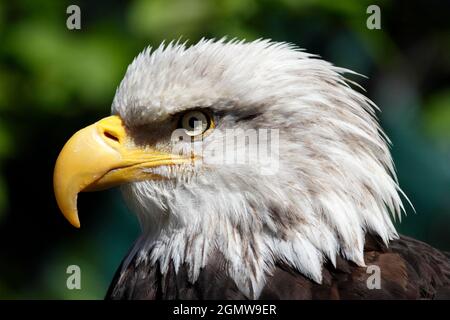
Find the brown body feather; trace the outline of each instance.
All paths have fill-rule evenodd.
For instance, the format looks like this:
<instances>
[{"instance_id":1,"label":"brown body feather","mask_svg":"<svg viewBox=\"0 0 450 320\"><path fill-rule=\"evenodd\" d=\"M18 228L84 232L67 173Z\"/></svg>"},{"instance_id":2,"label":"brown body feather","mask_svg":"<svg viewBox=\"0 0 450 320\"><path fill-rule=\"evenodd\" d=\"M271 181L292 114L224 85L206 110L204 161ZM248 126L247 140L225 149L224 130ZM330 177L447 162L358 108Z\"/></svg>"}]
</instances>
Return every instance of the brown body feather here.
<instances>
[{"instance_id":1,"label":"brown body feather","mask_svg":"<svg viewBox=\"0 0 450 320\"><path fill-rule=\"evenodd\" d=\"M450 299L450 259L448 254L441 252L422 242L403 236L398 240L391 241L389 247L384 246L379 240L371 236L367 236L364 254L366 265L376 265L380 267L381 275L381 289L368 289L367 280L370 275L365 267L360 267L339 257L335 268L329 263L324 266L322 284L318 284L292 269L280 263L276 267L272 275L268 276L266 284L259 298L264 299ZM187 268L183 266L176 274L172 264L166 274L162 275L158 265L136 264L134 260L125 268L120 267L107 293L106 299L246 299L245 295L239 291L233 281L225 273L225 260L218 253L201 272L197 281L193 284L188 281Z\"/></svg>"}]
</instances>

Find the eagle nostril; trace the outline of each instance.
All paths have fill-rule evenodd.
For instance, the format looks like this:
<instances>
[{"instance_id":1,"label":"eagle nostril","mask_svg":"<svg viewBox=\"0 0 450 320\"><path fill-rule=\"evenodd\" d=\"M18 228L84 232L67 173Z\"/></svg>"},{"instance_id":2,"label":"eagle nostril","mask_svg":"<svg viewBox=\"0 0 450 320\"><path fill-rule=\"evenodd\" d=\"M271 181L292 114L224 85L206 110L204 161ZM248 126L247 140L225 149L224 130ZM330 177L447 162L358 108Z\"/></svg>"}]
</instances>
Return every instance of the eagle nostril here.
<instances>
[{"instance_id":1,"label":"eagle nostril","mask_svg":"<svg viewBox=\"0 0 450 320\"><path fill-rule=\"evenodd\" d=\"M120 142L118 137L113 133L108 131L104 131L104 135L107 139L112 140L116 142Z\"/></svg>"}]
</instances>

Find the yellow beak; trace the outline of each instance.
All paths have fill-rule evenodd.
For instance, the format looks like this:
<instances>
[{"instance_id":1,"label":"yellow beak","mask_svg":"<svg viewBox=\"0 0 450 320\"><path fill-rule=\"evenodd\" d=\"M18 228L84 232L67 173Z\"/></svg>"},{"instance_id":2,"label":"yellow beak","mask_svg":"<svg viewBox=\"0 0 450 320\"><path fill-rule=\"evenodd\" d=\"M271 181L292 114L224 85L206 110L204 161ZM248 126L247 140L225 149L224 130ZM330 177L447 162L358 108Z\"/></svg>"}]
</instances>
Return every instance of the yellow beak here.
<instances>
[{"instance_id":1,"label":"yellow beak","mask_svg":"<svg viewBox=\"0 0 450 320\"><path fill-rule=\"evenodd\" d=\"M80 224L77 209L77 197L79 192L86 191L95 191L105 189L129 182L150 179L163 179L158 175L150 173L147 169L152 167L172 165L190 162L193 159L167 153L160 152L150 148L140 148L134 147L127 135L126 130L119 116L109 116L75 133L67 142L60 153L56 162L54 172L54 191L58 205L63 214L72 225L79 228Z\"/></svg>"}]
</instances>

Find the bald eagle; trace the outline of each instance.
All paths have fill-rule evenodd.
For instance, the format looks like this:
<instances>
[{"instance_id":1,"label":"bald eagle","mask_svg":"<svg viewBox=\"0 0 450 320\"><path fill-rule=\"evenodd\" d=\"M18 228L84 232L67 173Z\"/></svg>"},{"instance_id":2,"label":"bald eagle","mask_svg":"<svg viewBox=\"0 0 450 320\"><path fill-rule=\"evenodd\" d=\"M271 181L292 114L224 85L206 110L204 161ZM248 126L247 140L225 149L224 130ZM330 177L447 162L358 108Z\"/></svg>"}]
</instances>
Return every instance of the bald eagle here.
<instances>
[{"instance_id":1,"label":"bald eagle","mask_svg":"<svg viewBox=\"0 0 450 320\"><path fill-rule=\"evenodd\" d=\"M59 208L72 225L80 227L77 209L77 194L83 191L94 191L120 185L125 199L140 222L142 233L118 270L107 294L112 299L410 299L450 297L450 255L413 239L398 235L391 219L399 219L405 210L401 199L407 199L399 188L389 148L389 141L378 124L375 104L357 90L344 76L349 70L337 67L292 45L264 40L252 41L202 40L193 46L177 43L164 44L155 50L145 49L129 66L113 100L111 115L75 133L64 146L56 162L54 173L54 190Z\"/></svg>"}]
</instances>

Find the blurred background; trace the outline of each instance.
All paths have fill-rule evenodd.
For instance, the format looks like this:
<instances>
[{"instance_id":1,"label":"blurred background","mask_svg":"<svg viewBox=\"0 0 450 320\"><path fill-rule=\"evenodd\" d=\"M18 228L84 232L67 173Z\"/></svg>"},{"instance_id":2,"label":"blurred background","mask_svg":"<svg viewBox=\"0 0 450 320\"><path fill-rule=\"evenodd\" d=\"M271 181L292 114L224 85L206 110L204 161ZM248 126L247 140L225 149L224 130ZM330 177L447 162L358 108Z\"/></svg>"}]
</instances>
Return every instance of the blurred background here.
<instances>
[{"instance_id":1,"label":"blurred background","mask_svg":"<svg viewBox=\"0 0 450 320\"><path fill-rule=\"evenodd\" d=\"M381 123L393 142L392 151L401 186L416 208L417 213L407 206L407 215L397 226L402 233L418 238L444 250L450 250L450 22L450 1L392 1L232 0L207 1L199 0L68 1L0 1L0 298L15 299L102 299L116 269L139 233L138 224L123 202L117 190L81 195L79 200L82 228L77 230L64 220L56 205L52 188L52 175L54 163L63 144L75 131L108 114L115 90L131 60L147 45L156 46L164 39L189 39L192 43L203 37L221 37L225 35L252 40L260 37L292 42L342 67L350 68L368 77L355 79L365 87L368 96L381 107ZM81 266L82 290L68 290L66 286L66 267L73 264ZM381 9L381 30L370 30L366 28L367 6L377 4ZM68 30L66 9L73 3L81 8L81 30Z\"/></svg>"}]
</instances>

